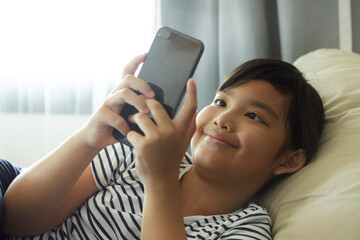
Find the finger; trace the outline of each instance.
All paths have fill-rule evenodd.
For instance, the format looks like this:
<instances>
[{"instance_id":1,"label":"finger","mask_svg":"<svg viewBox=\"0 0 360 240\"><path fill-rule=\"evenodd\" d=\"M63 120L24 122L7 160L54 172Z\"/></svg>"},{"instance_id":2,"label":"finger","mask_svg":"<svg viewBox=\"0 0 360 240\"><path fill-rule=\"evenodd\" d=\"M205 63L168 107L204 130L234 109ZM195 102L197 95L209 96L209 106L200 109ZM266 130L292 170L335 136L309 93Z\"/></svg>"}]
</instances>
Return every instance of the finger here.
<instances>
[{"instance_id":1,"label":"finger","mask_svg":"<svg viewBox=\"0 0 360 240\"><path fill-rule=\"evenodd\" d=\"M155 130L156 126L154 122L144 113L138 113L134 114L129 117L129 121L138 125L138 127L142 130L146 137L147 136L148 136Z\"/></svg>"},{"instance_id":2,"label":"finger","mask_svg":"<svg viewBox=\"0 0 360 240\"><path fill-rule=\"evenodd\" d=\"M183 127L187 129L191 122L196 112L197 106L197 102L196 87L195 80L192 78L188 80L186 87L186 93L184 105L181 110L179 114L174 121L179 122Z\"/></svg>"},{"instance_id":3,"label":"finger","mask_svg":"<svg viewBox=\"0 0 360 240\"><path fill-rule=\"evenodd\" d=\"M154 91L151 88L145 81L130 74L127 74L122 80L119 85L115 88L113 92L119 91L120 90L124 88L129 88L138 91L142 94L148 98L153 98L155 95Z\"/></svg>"},{"instance_id":4,"label":"finger","mask_svg":"<svg viewBox=\"0 0 360 240\"><path fill-rule=\"evenodd\" d=\"M152 117L158 126L164 126L169 123L170 123L171 120L168 114L165 110L161 103L153 99L145 99L145 102L152 116Z\"/></svg>"},{"instance_id":5,"label":"finger","mask_svg":"<svg viewBox=\"0 0 360 240\"><path fill-rule=\"evenodd\" d=\"M146 105L144 97L140 95L137 95L135 92L128 88L124 88L114 93L105 101L105 104L115 112L120 113L125 103L127 103L133 106L140 112L148 113L150 111L149 110Z\"/></svg>"},{"instance_id":6,"label":"finger","mask_svg":"<svg viewBox=\"0 0 360 240\"><path fill-rule=\"evenodd\" d=\"M127 140L133 145L134 149L137 149L138 146L142 141L143 136L135 131L129 131L126 136Z\"/></svg>"},{"instance_id":7,"label":"finger","mask_svg":"<svg viewBox=\"0 0 360 240\"><path fill-rule=\"evenodd\" d=\"M139 55L134 58L123 68L122 77L122 78L129 74L134 75L137 69L142 62L144 62L145 58L147 54L145 53L140 55Z\"/></svg>"},{"instance_id":8,"label":"finger","mask_svg":"<svg viewBox=\"0 0 360 240\"><path fill-rule=\"evenodd\" d=\"M126 121L117 113L108 108L103 108L102 111L103 111L102 115L102 119L105 123L105 124L114 128L118 130L122 135L126 136L130 129Z\"/></svg>"}]
</instances>

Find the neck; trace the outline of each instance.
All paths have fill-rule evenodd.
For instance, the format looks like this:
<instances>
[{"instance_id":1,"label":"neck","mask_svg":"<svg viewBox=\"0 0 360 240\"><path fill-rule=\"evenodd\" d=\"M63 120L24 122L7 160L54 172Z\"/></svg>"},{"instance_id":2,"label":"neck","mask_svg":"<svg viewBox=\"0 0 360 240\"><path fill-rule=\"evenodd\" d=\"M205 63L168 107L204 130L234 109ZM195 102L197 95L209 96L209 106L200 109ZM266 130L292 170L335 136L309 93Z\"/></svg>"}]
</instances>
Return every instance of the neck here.
<instances>
[{"instance_id":1,"label":"neck","mask_svg":"<svg viewBox=\"0 0 360 240\"><path fill-rule=\"evenodd\" d=\"M236 189L226 186L223 184L214 184L198 175L195 168L193 167L181 178L180 185L182 194L183 216L203 215L205 216L212 215L225 214L233 212L244 206L250 199L252 195L248 194L242 194L240 190L241 188Z\"/></svg>"}]
</instances>

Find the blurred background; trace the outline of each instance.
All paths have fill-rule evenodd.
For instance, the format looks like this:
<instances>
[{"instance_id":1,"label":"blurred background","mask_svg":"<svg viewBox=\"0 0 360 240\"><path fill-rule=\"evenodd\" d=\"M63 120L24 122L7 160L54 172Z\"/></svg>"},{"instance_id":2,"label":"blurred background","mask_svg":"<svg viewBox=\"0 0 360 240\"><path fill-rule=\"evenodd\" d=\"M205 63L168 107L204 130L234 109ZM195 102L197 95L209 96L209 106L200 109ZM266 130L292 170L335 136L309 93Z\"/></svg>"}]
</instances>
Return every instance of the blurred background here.
<instances>
[{"instance_id":1,"label":"blurred background","mask_svg":"<svg viewBox=\"0 0 360 240\"><path fill-rule=\"evenodd\" d=\"M164 25L171 27L202 40L205 45L205 51L195 73L198 89L198 100L199 110L211 102L219 82L234 68L245 61L255 58L274 58L292 62L303 54L319 48L339 48L360 53L360 0L225 0L106 0L65 0L61 1L45 0L14 0L0 2L0 158L6 159L21 167L26 167L49 152L83 124L111 90L120 80L122 68L132 57L147 51L158 27Z\"/></svg>"}]
</instances>

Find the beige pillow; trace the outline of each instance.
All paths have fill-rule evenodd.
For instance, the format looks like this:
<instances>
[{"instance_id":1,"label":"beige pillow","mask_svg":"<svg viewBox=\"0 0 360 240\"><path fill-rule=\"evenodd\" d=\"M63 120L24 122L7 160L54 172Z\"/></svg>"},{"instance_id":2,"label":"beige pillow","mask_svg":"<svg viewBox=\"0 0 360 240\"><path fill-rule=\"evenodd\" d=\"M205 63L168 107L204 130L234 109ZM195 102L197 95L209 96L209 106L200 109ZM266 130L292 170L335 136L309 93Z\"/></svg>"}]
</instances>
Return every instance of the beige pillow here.
<instances>
[{"instance_id":1,"label":"beige pillow","mask_svg":"<svg viewBox=\"0 0 360 240\"><path fill-rule=\"evenodd\" d=\"M360 239L360 108L360 55L336 49L320 49L300 57L294 64L303 72L305 76L321 95L324 103L326 118L325 128L321 140L321 146L316 158L296 174L290 176L275 184L262 195L260 204L267 208L273 220L273 234L275 240L342 239Z\"/></svg>"}]
</instances>

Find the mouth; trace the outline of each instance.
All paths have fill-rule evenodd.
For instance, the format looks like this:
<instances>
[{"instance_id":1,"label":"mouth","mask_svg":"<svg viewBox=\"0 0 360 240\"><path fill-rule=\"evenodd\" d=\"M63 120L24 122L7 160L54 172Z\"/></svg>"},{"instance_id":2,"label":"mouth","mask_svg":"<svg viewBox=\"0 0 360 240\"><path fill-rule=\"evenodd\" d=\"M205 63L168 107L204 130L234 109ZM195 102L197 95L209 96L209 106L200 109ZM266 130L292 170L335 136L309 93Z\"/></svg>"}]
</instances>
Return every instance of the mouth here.
<instances>
[{"instance_id":1,"label":"mouth","mask_svg":"<svg viewBox=\"0 0 360 240\"><path fill-rule=\"evenodd\" d=\"M208 131L204 130L203 132L206 137L207 137L209 141L214 142L217 144L227 145L232 147L234 148L238 148L238 144L234 141L226 137L222 134L215 131L210 130Z\"/></svg>"}]
</instances>

